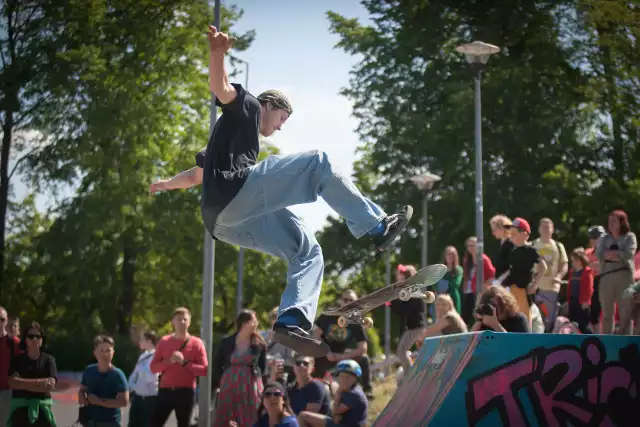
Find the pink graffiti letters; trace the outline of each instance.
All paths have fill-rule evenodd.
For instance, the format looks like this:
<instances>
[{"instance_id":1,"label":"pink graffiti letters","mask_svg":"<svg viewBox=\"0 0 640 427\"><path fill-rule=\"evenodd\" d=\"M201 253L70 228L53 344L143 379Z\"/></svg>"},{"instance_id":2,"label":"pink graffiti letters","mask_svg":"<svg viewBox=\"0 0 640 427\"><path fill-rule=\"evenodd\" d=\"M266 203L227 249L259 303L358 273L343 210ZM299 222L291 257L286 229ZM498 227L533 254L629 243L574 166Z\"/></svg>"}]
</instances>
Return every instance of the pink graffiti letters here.
<instances>
[{"instance_id":1,"label":"pink graffiti letters","mask_svg":"<svg viewBox=\"0 0 640 427\"><path fill-rule=\"evenodd\" d=\"M607 362L605 347L598 338L586 338L581 347L569 346L559 346L551 348L538 348L525 355L470 380L466 392L467 417L470 426L476 425L492 411L497 410L504 426L516 427L536 425L550 427L624 426L636 419L635 410L640 404L637 388L640 365L637 345L632 345L620 350L618 360ZM526 391L529 402L526 406L533 408L533 414L526 413L522 390Z\"/></svg>"}]
</instances>

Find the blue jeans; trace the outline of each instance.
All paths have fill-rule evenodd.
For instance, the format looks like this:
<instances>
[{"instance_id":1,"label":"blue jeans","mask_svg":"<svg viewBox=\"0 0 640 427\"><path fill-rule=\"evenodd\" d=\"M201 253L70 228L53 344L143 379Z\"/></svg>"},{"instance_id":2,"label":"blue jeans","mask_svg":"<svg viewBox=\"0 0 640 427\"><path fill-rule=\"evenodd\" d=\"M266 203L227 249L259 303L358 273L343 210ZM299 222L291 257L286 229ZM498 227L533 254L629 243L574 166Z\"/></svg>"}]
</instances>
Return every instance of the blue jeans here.
<instances>
[{"instance_id":1,"label":"blue jeans","mask_svg":"<svg viewBox=\"0 0 640 427\"><path fill-rule=\"evenodd\" d=\"M224 242L267 253L280 258L288 263L287 284L279 306L279 315L290 309L299 309L309 323L300 327L310 328L316 316L317 305L322 286L324 263L322 251L314 235L288 207L292 205L315 202L320 195L345 220L350 231L356 238L360 238L380 223L386 215L382 209L364 197L349 179L333 169L332 164L323 151L312 151L284 156L271 156L250 168L247 179L240 191L217 217L214 231L215 237Z\"/></svg>"}]
</instances>

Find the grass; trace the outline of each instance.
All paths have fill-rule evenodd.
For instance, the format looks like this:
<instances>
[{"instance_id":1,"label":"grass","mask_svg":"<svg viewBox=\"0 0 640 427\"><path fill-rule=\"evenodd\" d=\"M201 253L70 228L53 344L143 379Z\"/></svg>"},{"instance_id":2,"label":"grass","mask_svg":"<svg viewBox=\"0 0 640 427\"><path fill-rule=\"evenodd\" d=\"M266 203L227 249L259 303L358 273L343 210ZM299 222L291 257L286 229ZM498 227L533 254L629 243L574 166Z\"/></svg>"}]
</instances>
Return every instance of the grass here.
<instances>
[{"instance_id":1,"label":"grass","mask_svg":"<svg viewBox=\"0 0 640 427\"><path fill-rule=\"evenodd\" d=\"M389 375L381 382L374 384L373 390L374 392L374 399L369 402L369 413L368 424L371 425L383 410L396 391L396 380L395 375Z\"/></svg>"}]
</instances>

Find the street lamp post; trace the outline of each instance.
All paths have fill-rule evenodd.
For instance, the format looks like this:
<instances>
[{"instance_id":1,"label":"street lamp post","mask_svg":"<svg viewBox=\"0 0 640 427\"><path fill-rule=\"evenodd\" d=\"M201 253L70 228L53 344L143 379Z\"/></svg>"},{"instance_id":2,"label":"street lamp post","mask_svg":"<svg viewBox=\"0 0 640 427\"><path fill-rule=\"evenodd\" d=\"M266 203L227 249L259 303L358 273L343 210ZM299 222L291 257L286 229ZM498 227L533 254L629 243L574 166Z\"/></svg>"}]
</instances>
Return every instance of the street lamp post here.
<instances>
[{"instance_id":1,"label":"street lamp post","mask_svg":"<svg viewBox=\"0 0 640 427\"><path fill-rule=\"evenodd\" d=\"M209 232L205 228L204 233L204 260L203 276L201 337L204 342L207 360L212 361L213 320L214 292L214 276L215 244L213 239ZM212 363L208 363L207 374L202 379L198 400L199 416L198 423L199 427L207 427L211 425L211 413L212 403L211 394L212 372ZM215 94L211 93L210 116L210 133L212 133L217 120L217 110ZM220 29L220 0L215 0L214 13L214 26Z\"/></svg>"},{"instance_id":2,"label":"street lamp post","mask_svg":"<svg viewBox=\"0 0 640 427\"><path fill-rule=\"evenodd\" d=\"M475 87L475 136L476 166L476 192L475 196L476 208L476 216L475 220L477 243L476 266L476 291L478 295L482 292L484 280L483 269L484 240L483 238L483 201L482 154L481 127L481 76L491 55L500 52L500 48L496 46L479 41L475 41L472 43L457 46L456 51L464 54L474 73Z\"/></svg>"},{"instance_id":3,"label":"street lamp post","mask_svg":"<svg viewBox=\"0 0 640 427\"><path fill-rule=\"evenodd\" d=\"M245 249L242 247L240 247L238 255L237 280L236 310L236 314L239 314L243 307L243 277L244 267ZM238 58L236 58L237 61L245 65L245 83L244 87L248 92L249 72L249 64L248 62Z\"/></svg>"},{"instance_id":4,"label":"street lamp post","mask_svg":"<svg viewBox=\"0 0 640 427\"><path fill-rule=\"evenodd\" d=\"M423 201L422 199L423 207L422 211L423 216L422 221L422 237L421 260L421 268L426 268L428 261L427 253L428 247L428 215L427 217L428 199L429 193L435 184L442 179L440 176L429 173L425 173L423 174L411 177L410 179L418 188L423 194Z\"/></svg>"}]
</instances>

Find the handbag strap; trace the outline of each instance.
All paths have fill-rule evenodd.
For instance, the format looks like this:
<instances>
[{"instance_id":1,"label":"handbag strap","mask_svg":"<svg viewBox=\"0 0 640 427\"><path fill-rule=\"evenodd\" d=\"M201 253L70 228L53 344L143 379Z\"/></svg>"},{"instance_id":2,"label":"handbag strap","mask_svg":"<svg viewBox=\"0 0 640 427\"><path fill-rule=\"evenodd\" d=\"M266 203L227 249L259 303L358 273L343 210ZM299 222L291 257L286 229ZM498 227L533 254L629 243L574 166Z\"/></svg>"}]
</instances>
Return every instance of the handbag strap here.
<instances>
[{"instance_id":1,"label":"handbag strap","mask_svg":"<svg viewBox=\"0 0 640 427\"><path fill-rule=\"evenodd\" d=\"M188 336L178 349L177 351L178 351L182 352L188 343L190 339ZM165 373L169 368L168 368L163 371L163 372L159 374L158 381L158 385L162 384L161 383L161 380L163 376Z\"/></svg>"}]
</instances>

